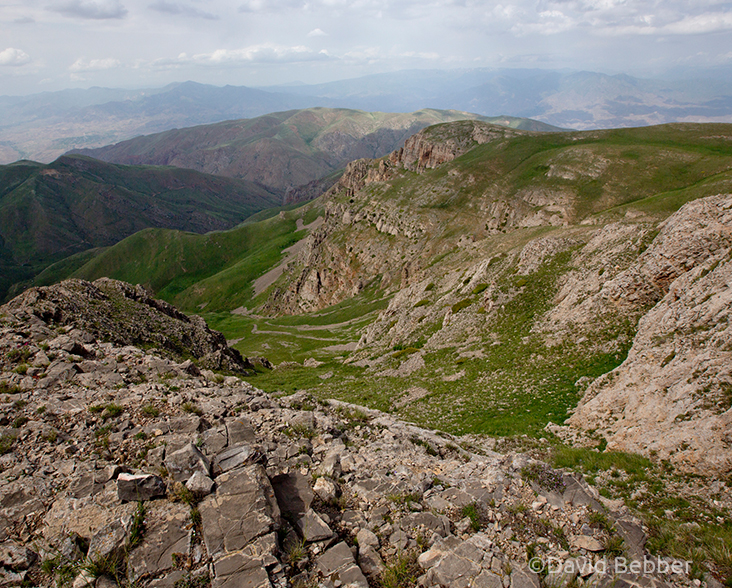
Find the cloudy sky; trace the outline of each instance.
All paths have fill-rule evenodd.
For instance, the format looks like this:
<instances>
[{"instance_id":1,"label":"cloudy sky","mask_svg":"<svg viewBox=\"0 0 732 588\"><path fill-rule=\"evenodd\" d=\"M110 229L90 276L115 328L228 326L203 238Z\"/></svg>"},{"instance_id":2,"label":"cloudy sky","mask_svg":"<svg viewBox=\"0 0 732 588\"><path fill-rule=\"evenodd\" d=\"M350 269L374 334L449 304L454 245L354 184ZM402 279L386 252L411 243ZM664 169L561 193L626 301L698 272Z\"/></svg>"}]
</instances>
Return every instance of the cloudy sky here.
<instances>
[{"instance_id":1,"label":"cloudy sky","mask_svg":"<svg viewBox=\"0 0 732 588\"><path fill-rule=\"evenodd\" d=\"M67 88L98 86L136 88L161 86L169 82L191 80L219 85L270 85L297 81L313 83L409 68L533 67L582 69L639 75L655 75L674 68L697 68L732 65L732 2L663 0L518 0L513 3L479 0L0 0L0 94L23 94Z\"/></svg>"}]
</instances>

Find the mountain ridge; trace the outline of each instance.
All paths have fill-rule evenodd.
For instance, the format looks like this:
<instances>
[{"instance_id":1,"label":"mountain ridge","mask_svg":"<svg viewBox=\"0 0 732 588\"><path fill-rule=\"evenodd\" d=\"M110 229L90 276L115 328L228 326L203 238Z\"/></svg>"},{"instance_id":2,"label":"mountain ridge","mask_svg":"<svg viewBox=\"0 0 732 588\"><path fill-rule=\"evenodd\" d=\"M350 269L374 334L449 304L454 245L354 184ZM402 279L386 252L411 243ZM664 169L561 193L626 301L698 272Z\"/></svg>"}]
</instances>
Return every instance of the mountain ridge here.
<instances>
[{"instance_id":1,"label":"mountain ridge","mask_svg":"<svg viewBox=\"0 0 732 588\"><path fill-rule=\"evenodd\" d=\"M185 129L178 129L155 135L141 137L101 148L75 151L108 162L127 164L172 165L225 176L249 179L283 195L333 173L350 161L364 157L379 157L396 149L409 137L424 127L441 122L470 118L541 131L560 130L540 123L507 117L488 118L466 112L426 109L411 113L399 114L341 109L313 108L273 113L253 119L229 121Z\"/></svg>"}]
</instances>

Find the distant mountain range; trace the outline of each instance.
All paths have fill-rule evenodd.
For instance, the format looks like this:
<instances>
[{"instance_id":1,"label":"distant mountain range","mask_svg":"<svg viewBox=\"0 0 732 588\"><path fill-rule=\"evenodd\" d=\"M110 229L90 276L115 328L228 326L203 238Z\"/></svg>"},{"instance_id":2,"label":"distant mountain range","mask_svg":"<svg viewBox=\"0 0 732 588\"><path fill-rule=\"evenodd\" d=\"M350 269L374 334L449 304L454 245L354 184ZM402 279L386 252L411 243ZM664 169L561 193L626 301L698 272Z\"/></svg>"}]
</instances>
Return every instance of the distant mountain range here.
<instances>
[{"instance_id":1,"label":"distant mountain range","mask_svg":"<svg viewBox=\"0 0 732 588\"><path fill-rule=\"evenodd\" d=\"M337 180L334 173L354 159L381 157L401 147L406 139L425 127L440 123L469 119L534 131L557 131L561 129L535 121L510 117L486 117L459 111L441 111L428 109L406 114L394 114L343 109L313 108L271 114L251 119L237 120L168 131L140 137L102 148L80 150L76 152L109 162L132 165L169 165L253 181L282 196L288 201L304 200L318 195ZM319 184L303 188L312 181Z\"/></svg>"},{"instance_id":2,"label":"distant mountain range","mask_svg":"<svg viewBox=\"0 0 732 588\"><path fill-rule=\"evenodd\" d=\"M587 72L505 69L501 70L475 69L471 70L423 70L403 71L315 85L300 85L254 88L228 86L218 87L188 82L157 88L132 91L98 88L47 93L18 97L0 96L0 164L25 159L47 162L72 149L101 147L141 135L228 120L255 117L274 112L315 107L346 108L385 112L412 112L427 108L460 110L487 116L510 116L535 119L559 127L581 129L639 126L678 121L713 122L732 122L732 82L728 75L669 81Z\"/></svg>"},{"instance_id":3,"label":"distant mountain range","mask_svg":"<svg viewBox=\"0 0 732 588\"><path fill-rule=\"evenodd\" d=\"M245 180L218 177L181 169L119 166L80 156L65 156L48 165L24 161L0 167L0 298L4 297L10 285L32 278L52 263L91 249L113 245L122 239L148 227L185 230L199 233L232 227L256 212L279 205L281 199L263 188Z\"/></svg>"}]
</instances>

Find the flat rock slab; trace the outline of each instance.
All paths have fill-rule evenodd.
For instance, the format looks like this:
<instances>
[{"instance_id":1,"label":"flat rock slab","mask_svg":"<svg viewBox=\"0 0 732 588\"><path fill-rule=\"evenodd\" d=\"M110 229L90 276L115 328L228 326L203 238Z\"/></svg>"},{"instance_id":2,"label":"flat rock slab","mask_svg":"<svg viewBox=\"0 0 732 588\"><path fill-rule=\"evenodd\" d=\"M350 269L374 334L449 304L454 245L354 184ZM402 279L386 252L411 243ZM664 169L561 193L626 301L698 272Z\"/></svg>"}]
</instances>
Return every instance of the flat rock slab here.
<instances>
[{"instance_id":1,"label":"flat rock slab","mask_svg":"<svg viewBox=\"0 0 732 588\"><path fill-rule=\"evenodd\" d=\"M298 471L278 475L272 478L272 486L276 495L278 503L283 515L293 520L296 520L303 516L310 508L314 497L314 493L309 483L308 478Z\"/></svg>"},{"instance_id":2,"label":"flat rock slab","mask_svg":"<svg viewBox=\"0 0 732 588\"><path fill-rule=\"evenodd\" d=\"M214 557L221 553L238 551L258 537L277 529L279 525L280 512L274 491L263 467L258 464L224 473L216 479L218 488L215 494L210 495L200 504L199 509L202 517L204 541L209 554Z\"/></svg>"},{"instance_id":3,"label":"flat rock slab","mask_svg":"<svg viewBox=\"0 0 732 588\"><path fill-rule=\"evenodd\" d=\"M142 543L129 554L128 572L132 582L146 575L157 576L167 570L174 568L173 553L188 553L190 514L189 509L184 505L171 503L151 514L146 524L146 529Z\"/></svg>"},{"instance_id":4,"label":"flat rock slab","mask_svg":"<svg viewBox=\"0 0 732 588\"><path fill-rule=\"evenodd\" d=\"M258 461L262 457L260 453L247 443L230 448L217 455L214 460L213 469L214 476L217 476L223 473L242 466L249 465Z\"/></svg>"},{"instance_id":5,"label":"flat rock slab","mask_svg":"<svg viewBox=\"0 0 732 588\"><path fill-rule=\"evenodd\" d=\"M210 494L215 484L212 479L200 472L195 472L186 483L186 487L197 497L200 498Z\"/></svg>"},{"instance_id":6,"label":"flat rock slab","mask_svg":"<svg viewBox=\"0 0 732 588\"><path fill-rule=\"evenodd\" d=\"M243 443L252 443L256 442L256 435L250 420L245 417L236 417L226 420L226 427L228 435L228 443L233 446Z\"/></svg>"},{"instance_id":7,"label":"flat rock slab","mask_svg":"<svg viewBox=\"0 0 732 588\"><path fill-rule=\"evenodd\" d=\"M575 549L585 549L586 551L597 552L603 551L604 547L601 542L594 538L586 535L579 535L571 538L570 541L571 546Z\"/></svg>"},{"instance_id":8,"label":"flat rock slab","mask_svg":"<svg viewBox=\"0 0 732 588\"><path fill-rule=\"evenodd\" d=\"M539 576L535 573L529 570L527 567L519 565L512 565L512 570L510 578L510 584L511 588L540 588Z\"/></svg>"},{"instance_id":9,"label":"flat rock slab","mask_svg":"<svg viewBox=\"0 0 732 588\"><path fill-rule=\"evenodd\" d=\"M272 588L268 574L260 559L251 557L237 551L218 560L214 565L215 578L212 583L212 588Z\"/></svg>"},{"instance_id":10,"label":"flat rock slab","mask_svg":"<svg viewBox=\"0 0 732 588\"><path fill-rule=\"evenodd\" d=\"M316 566L323 574L328 579L334 584L340 582L341 587L351 586L359 588L368 588L368 582L359 567L357 566L350 549L345 542L340 542L328 550L316 560Z\"/></svg>"},{"instance_id":11,"label":"flat rock slab","mask_svg":"<svg viewBox=\"0 0 732 588\"><path fill-rule=\"evenodd\" d=\"M427 578L432 584L438 584L442 586L450 586L457 584L468 586L471 580L481 572L481 566L469 559L453 552L447 554L441 559L437 565L430 569Z\"/></svg>"},{"instance_id":12,"label":"flat rock slab","mask_svg":"<svg viewBox=\"0 0 732 588\"><path fill-rule=\"evenodd\" d=\"M117 491L119 499L125 501L143 501L157 497L166 495L166 486L164 481L158 476L151 474L145 474L137 475L122 473L117 478Z\"/></svg>"},{"instance_id":13,"label":"flat rock slab","mask_svg":"<svg viewBox=\"0 0 732 588\"><path fill-rule=\"evenodd\" d=\"M305 514L296 520L295 526L298 531L305 541L310 542L320 541L325 539L329 539L333 534L331 529L315 511L309 509Z\"/></svg>"}]
</instances>

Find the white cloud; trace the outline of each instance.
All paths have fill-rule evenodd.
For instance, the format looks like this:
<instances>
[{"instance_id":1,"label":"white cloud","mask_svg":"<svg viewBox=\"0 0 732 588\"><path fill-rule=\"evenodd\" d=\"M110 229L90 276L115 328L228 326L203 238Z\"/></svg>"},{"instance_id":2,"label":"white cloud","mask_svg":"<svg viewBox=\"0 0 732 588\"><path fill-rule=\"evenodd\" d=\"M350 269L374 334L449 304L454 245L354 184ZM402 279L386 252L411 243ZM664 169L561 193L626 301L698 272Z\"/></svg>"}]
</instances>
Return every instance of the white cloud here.
<instances>
[{"instance_id":1,"label":"white cloud","mask_svg":"<svg viewBox=\"0 0 732 588\"><path fill-rule=\"evenodd\" d=\"M148 6L149 8L158 12L174 15L179 15L210 20L219 20L218 16L214 14L202 11L194 7L184 4L176 2L170 2L166 0L160 0Z\"/></svg>"},{"instance_id":2,"label":"white cloud","mask_svg":"<svg viewBox=\"0 0 732 588\"><path fill-rule=\"evenodd\" d=\"M68 69L73 72L79 72L100 71L118 68L122 63L118 60L113 58L97 59L86 61L82 58L78 58Z\"/></svg>"},{"instance_id":3,"label":"white cloud","mask_svg":"<svg viewBox=\"0 0 732 588\"><path fill-rule=\"evenodd\" d=\"M685 18L669 24L664 29L666 32L678 34L698 34L709 33L722 30L728 30L732 29L732 11L725 13L709 13Z\"/></svg>"},{"instance_id":4,"label":"white cloud","mask_svg":"<svg viewBox=\"0 0 732 588\"><path fill-rule=\"evenodd\" d=\"M316 37L327 36L327 34L319 28L316 28L308 33L307 37Z\"/></svg>"},{"instance_id":5,"label":"white cloud","mask_svg":"<svg viewBox=\"0 0 732 588\"><path fill-rule=\"evenodd\" d=\"M239 7L239 12L250 13L272 13L284 11L290 11L307 8L308 4L302 0L246 0Z\"/></svg>"},{"instance_id":6,"label":"white cloud","mask_svg":"<svg viewBox=\"0 0 732 588\"><path fill-rule=\"evenodd\" d=\"M30 56L22 50L10 47L0 52L0 66L21 66L30 62L31 60Z\"/></svg>"},{"instance_id":7,"label":"white cloud","mask_svg":"<svg viewBox=\"0 0 732 588\"><path fill-rule=\"evenodd\" d=\"M128 11L118 0L67 0L62 2L56 2L48 7L48 10L60 13L69 17L98 20L113 19L119 19L123 18L127 15Z\"/></svg>"},{"instance_id":8,"label":"white cloud","mask_svg":"<svg viewBox=\"0 0 732 588\"><path fill-rule=\"evenodd\" d=\"M173 68L191 64L203 66L231 66L247 64L272 63L298 63L330 60L334 58L325 50L316 51L304 46L287 46L267 43L238 49L219 49L212 52L190 55L181 52L176 59L161 59L154 61L151 65L160 68Z\"/></svg>"}]
</instances>

